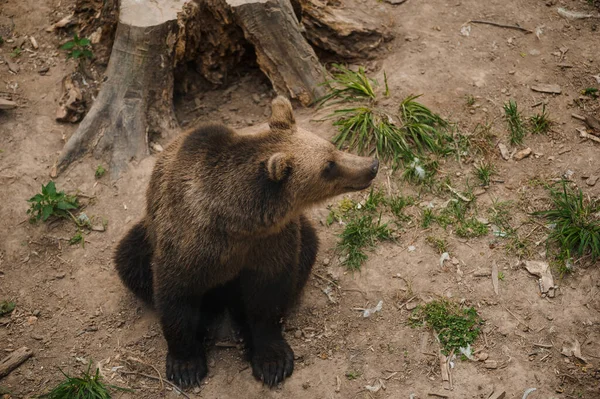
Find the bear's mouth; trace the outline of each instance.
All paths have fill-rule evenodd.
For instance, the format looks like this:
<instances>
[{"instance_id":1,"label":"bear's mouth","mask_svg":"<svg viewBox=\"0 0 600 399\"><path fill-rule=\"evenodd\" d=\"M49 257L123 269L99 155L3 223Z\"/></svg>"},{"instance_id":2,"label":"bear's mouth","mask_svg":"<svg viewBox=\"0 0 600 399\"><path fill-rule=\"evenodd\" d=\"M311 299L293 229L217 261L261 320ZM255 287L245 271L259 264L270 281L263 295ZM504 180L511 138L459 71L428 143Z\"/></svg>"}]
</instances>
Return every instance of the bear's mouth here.
<instances>
[{"instance_id":1,"label":"bear's mouth","mask_svg":"<svg viewBox=\"0 0 600 399\"><path fill-rule=\"evenodd\" d=\"M372 180L371 180L365 184L358 186L346 186L345 189L347 190L356 191L360 191L365 189L371 186L372 182Z\"/></svg>"}]
</instances>

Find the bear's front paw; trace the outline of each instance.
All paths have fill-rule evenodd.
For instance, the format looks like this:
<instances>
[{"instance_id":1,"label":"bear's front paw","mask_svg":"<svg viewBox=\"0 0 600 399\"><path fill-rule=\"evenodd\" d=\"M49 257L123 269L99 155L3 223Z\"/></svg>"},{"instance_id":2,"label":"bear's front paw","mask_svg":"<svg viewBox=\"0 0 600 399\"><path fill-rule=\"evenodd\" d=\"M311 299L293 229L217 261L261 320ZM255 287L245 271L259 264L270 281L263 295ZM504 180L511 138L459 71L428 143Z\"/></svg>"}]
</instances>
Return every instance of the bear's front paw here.
<instances>
[{"instance_id":1,"label":"bear's front paw","mask_svg":"<svg viewBox=\"0 0 600 399\"><path fill-rule=\"evenodd\" d=\"M192 359L182 360L174 358L170 353L167 355L166 366L167 378L183 389L185 389L196 385L200 386L202 380L207 374L208 369L206 359L204 355L200 355Z\"/></svg>"},{"instance_id":2,"label":"bear's front paw","mask_svg":"<svg viewBox=\"0 0 600 399\"><path fill-rule=\"evenodd\" d=\"M259 345L252 349L251 362L254 376L270 387L272 387L292 374L294 367L294 353L286 341L282 339L277 341L268 342L263 345Z\"/></svg>"}]
</instances>

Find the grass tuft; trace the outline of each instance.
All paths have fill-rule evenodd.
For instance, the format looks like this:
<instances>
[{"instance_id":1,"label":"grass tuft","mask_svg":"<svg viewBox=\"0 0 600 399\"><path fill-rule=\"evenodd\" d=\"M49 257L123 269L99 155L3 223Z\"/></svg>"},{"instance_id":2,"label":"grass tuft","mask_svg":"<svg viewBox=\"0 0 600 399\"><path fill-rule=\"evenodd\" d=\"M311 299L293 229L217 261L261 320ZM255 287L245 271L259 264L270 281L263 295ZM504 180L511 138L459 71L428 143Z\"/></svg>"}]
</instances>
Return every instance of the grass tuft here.
<instances>
[{"instance_id":1,"label":"grass tuft","mask_svg":"<svg viewBox=\"0 0 600 399\"><path fill-rule=\"evenodd\" d=\"M442 352L446 355L453 351L457 353L460 348L465 348L475 342L481 332L482 320L473 307L463 308L456 304L444 299L434 301L416 308L411 317L414 326L425 324L431 327L437 335L440 342L443 348Z\"/></svg>"},{"instance_id":2,"label":"grass tuft","mask_svg":"<svg viewBox=\"0 0 600 399\"><path fill-rule=\"evenodd\" d=\"M550 187L550 195L552 203L551 208L545 211L536 212L535 214L546 218L554 227L548 237L548 242L558 244L562 256L567 260L572 256L582 257L589 255L594 262L600 257L600 204L590 199L585 199L581 190L574 191L563 181L561 191Z\"/></svg>"},{"instance_id":3,"label":"grass tuft","mask_svg":"<svg viewBox=\"0 0 600 399\"><path fill-rule=\"evenodd\" d=\"M364 251L372 248L380 241L392 239L392 232L387 224L381 224L381 220L374 221L372 215L364 215L351 218L340 236L341 240L337 246L346 256L342 263L350 270L359 270L368 257Z\"/></svg>"},{"instance_id":4,"label":"grass tuft","mask_svg":"<svg viewBox=\"0 0 600 399\"><path fill-rule=\"evenodd\" d=\"M328 117L335 118L334 124L339 132L332 140L340 148L346 145L361 154L373 154L383 161L391 161L395 167L413 160L417 155L422 156L427 152L448 154L451 137L447 132L448 124L445 120L417 101L418 96L412 95L404 99L396 110L388 110L378 106L378 100L380 96L376 90L378 82L368 77L362 67L355 72L341 65L334 65L333 75L332 79L324 83L329 92L316 102L322 105L331 100L333 104L352 103L357 105L336 110ZM385 89L381 96L389 97L389 88L387 84L387 76L384 72Z\"/></svg>"},{"instance_id":5,"label":"grass tuft","mask_svg":"<svg viewBox=\"0 0 600 399\"><path fill-rule=\"evenodd\" d=\"M99 369L96 369L95 374L90 374L91 362L87 370L83 373L81 377L70 377L61 370L61 372L66 379L60 383L48 393L41 396L39 398L54 399L111 399L111 395L110 390L133 392L132 390L111 385L105 385L99 374Z\"/></svg>"},{"instance_id":6,"label":"grass tuft","mask_svg":"<svg viewBox=\"0 0 600 399\"><path fill-rule=\"evenodd\" d=\"M448 243L445 238L438 238L433 236L429 236L426 238L426 242L432 246L436 251L440 255L444 253L449 252L449 247Z\"/></svg>"},{"instance_id":7,"label":"grass tuft","mask_svg":"<svg viewBox=\"0 0 600 399\"><path fill-rule=\"evenodd\" d=\"M414 205L416 201L414 197L408 196L397 195L387 199L387 203L393 215L400 221L405 221L410 219L409 216L404 214L404 210L409 206Z\"/></svg>"},{"instance_id":8,"label":"grass tuft","mask_svg":"<svg viewBox=\"0 0 600 399\"><path fill-rule=\"evenodd\" d=\"M505 117L507 121L510 133L510 143L514 145L522 144L526 132L523 123L522 118L516 102L510 99L508 104L504 104Z\"/></svg>"},{"instance_id":9,"label":"grass tuft","mask_svg":"<svg viewBox=\"0 0 600 399\"><path fill-rule=\"evenodd\" d=\"M474 167L475 176L480 180L482 186L489 186L491 181L491 177L496 174L495 167L491 162L483 161L479 164Z\"/></svg>"},{"instance_id":10,"label":"grass tuft","mask_svg":"<svg viewBox=\"0 0 600 399\"><path fill-rule=\"evenodd\" d=\"M532 134L547 134L550 130L553 123L549 117L548 113L546 112L546 108L545 103L542 107L542 112L534 115L530 117L531 131Z\"/></svg>"}]
</instances>

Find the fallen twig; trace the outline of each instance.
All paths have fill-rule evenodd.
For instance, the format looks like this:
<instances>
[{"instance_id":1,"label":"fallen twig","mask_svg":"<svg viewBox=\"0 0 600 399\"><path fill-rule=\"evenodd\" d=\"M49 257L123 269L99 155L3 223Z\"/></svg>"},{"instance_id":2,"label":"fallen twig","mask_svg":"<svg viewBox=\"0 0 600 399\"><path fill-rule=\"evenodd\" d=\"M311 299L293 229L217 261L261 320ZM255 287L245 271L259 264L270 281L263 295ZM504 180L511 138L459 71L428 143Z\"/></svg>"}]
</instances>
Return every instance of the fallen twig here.
<instances>
[{"instance_id":1,"label":"fallen twig","mask_svg":"<svg viewBox=\"0 0 600 399\"><path fill-rule=\"evenodd\" d=\"M470 202L473 200L466 197L462 194L452 187L450 185L446 184L449 190L462 200L466 202Z\"/></svg>"},{"instance_id":2,"label":"fallen twig","mask_svg":"<svg viewBox=\"0 0 600 399\"><path fill-rule=\"evenodd\" d=\"M342 287L333 281L315 272L312 273L312 274L317 277L331 284L335 287L339 289Z\"/></svg>"},{"instance_id":3,"label":"fallen twig","mask_svg":"<svg viewBox=\"0 0 600 399\"><path fill-rule=\"evenodd\" d=\"M534 32L516 25L508 25L496 23L491 21L476 20L472 20L468 23L485 24L490 25L498 27L517 30L522 31L529 34Z\"/></svg>"},{"instance_id":4,"label":"fallen twig","mask_svg":"<svg viewBox=\"0 0 600 399\"><path fill-rule=\"evenodd\" d=\"M586 132L585 129L576 129L579 133L580 134L580 138L585 138L591 140L595 142L600 143L600 138Z\"/></svg>"},{"instance_id":5,"label":"fallen twig","mask_svg":"<svg viewBox=\"0 0 600 399\"><path fill-rule=\"evenodd\" d=\"M145 362L141 360L131 356L129 356L128 359L129 360L137 362L143 365L145 365L151 367L157 373L159 382L160 382L161 388L162 389L164 389L164 383L161 374L155 366L151 364Z\"/></svg>"},{"instance_id":6,"label":"fallen twig","mask_svg":"<svg viewBox=\"0 0 600 399\"><path fill-rule=\"evenodd\" d=\"M33 352L28 347L22 347L16 350L15 350L8 355L4 359L0 360L0 378L4 377L18 367L33 355Z\"/></svg>"},{"instance_id":7,"label":"fallen twig","mask_svg":"<svg viewBox=\"0 0 600 399\"><path fill-rule=\"evenodd\" d=\"M167 380L162 380L157 377L143 373L134 371L117 370L119 372L126 375L136 375L140 376L157 381L163 381L179 392L181 395L188 399L190 399L189 395L188 395L175 384Z\"/></svg>"},{"instance_id":8,"label":"fallen twig","mask_svg":"<svg viewBox=\"0 0 600 399\"><path fill-rule=\"evenodd\" d=\"M518 321L529 329L531 329L528 324L523 321L511 311L509 309L504 306L503 306L505 310L509 313Z\"/></svg>"}]
</instances>

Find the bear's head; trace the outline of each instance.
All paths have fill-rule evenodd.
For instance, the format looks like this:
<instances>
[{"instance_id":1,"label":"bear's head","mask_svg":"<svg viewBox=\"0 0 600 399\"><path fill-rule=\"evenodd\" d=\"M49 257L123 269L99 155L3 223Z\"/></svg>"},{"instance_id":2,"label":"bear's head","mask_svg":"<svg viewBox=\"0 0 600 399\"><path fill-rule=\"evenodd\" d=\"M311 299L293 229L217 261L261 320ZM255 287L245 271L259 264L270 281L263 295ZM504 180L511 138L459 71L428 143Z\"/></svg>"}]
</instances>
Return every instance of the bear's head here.
<instances>
[{"instance_id":1,"label":"bear's head","mask_svg":"<svg viewBox=\"0 0 600 399\"><path fill-rule=\"evenodd\" d=\"M296 198L296 206L310 205L321 202L335 196L348 192L362 190L370 186L378 171L379 163L377 159L358 156L340 151L330 142L297 126L295 120L291 104L286 98L279 96L273 100L271 106L272 112L269 122L270 131L266 134L272 143L271 148L264 163L269 180L275 183L292 187Z\"/></svg>"}]
</instances>

